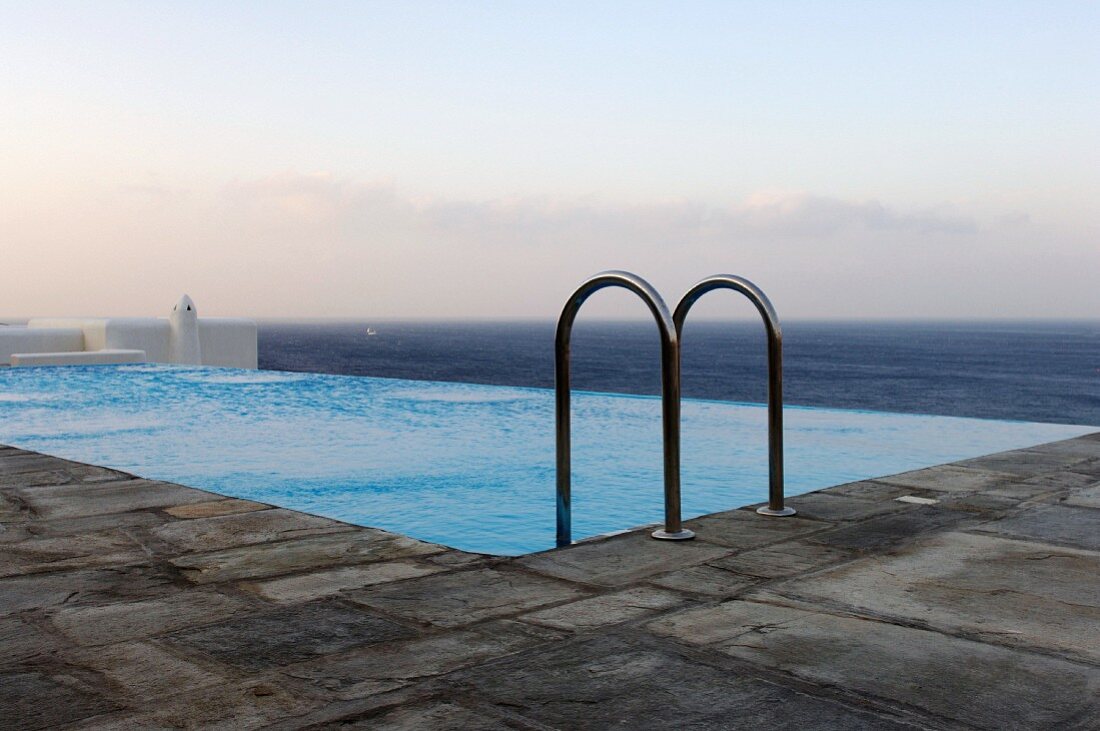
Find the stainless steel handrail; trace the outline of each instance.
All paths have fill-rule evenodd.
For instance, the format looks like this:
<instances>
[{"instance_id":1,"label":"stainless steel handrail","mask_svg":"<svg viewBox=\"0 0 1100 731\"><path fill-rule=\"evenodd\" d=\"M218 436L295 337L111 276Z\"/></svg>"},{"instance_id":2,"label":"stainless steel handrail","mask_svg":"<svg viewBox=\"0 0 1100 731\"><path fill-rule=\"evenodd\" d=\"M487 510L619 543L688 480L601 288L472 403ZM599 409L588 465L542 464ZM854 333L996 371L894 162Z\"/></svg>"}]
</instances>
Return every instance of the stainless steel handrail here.
<instances>
[{"instance_id":1,"label":"stainless steel handrail","mask_svg":"<svg viewBox=\"0 0 1100 731\"><path fill-rule=\"evenodd\" d=\"M707 292L717 289L729 289L742 293L753 303L763 319L767 334L768 348L768 422L769 456L769 506L760 508L756 511L763 515L782 517L797 514L795 509L784 506L782 383L782 334L778 317L772 304L764 292L747 279L734 275L720 274L708 277L695 284L682 298L677 306L673 316L677 336L682 337L683 325L689 311L696 301Z\"/></svg>"},{"instance_id":2,"label":"stainless steel handrail","mask_svg":"<svg viewBox=\"0 0 1100 731\"><path fill-rule=\"evenodd\" d=\"M620 271L603 271L586 280L568 299L558 320L555 342L557 514L556 539L559 547L572 543L571 521L570 341L572 328L578 311L590 295L605 287L623 287L638 295L648 306L657 323L661 338L662 408L664 475L665 527L652 533L653 538L668 540L684 540L694 538L694 532L682 528L680 504L680 419L679 339L674 322L663 299L649 283L632 273Z\"/></svg>"}]
</instances>

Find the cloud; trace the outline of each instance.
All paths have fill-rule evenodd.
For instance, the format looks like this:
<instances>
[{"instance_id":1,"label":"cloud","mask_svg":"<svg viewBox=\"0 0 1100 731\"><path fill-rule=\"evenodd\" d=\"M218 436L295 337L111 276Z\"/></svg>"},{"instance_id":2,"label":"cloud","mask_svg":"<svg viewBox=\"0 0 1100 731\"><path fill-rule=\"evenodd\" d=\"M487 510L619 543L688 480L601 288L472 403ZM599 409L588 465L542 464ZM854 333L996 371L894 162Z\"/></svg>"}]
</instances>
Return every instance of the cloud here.
<instances>
[{"instance_id":1,"label":"cloud","mask_svg":"<svg viewBox=\"0 0 1100 731\"><path fill-rule=\"evenodd\" d=\"M243 212L288 225L344 222L367 232L374 226L402 226L441 244L474 236L485 244L516 246L569 241L601 235L616 239L630 237L639 245L678 245L704 240L825 238L870 232L971 235L979 229L974 219L944 208L936 210L900 211L876 201L853 201L803 194L758 194L724 207L689 201L658 202L641 205L617 205L586 200L562 201L539 199L501 200L484 202L401 196L392 183L358 183L323 173L309 174L284 173L260 179L235 182L225 187L225 201Z\"/></svg>"},{"instance_id":2,"label":"cloud","mask_svg":"<svg viewBox=\"0 0 1100 731\"><path fill-rule=\"evenodd\" d=\"M1100 253L1085 239L1093 233L1056 231L1012 210L985 217L952 207L908 208L874 200L851 200L800 193L761 193L724 205L688 200L625 204L587 199L470 200L405 194L391 181L362 181L326 173L283 173L210 185L155 180L157 195L115 189L70 192L66 205L19 206L20 216L7 222L6 265L0 273L0 287L8 296L5 315L67 313L156 314L185 290L209 313L267 316L502 316L553 317L575 283L599 269L624 268L648 277L671 298L703 275L729 271L751 277L768 290L785 316L803 317L1091 314L1100 308L1097 292L1086 272L1100 268ZM615 316L636 313L636 302L602 293L592 312ZM1024 277L1035 284L1022 294L1016 284Z\"/></svg>"}]
</instances>

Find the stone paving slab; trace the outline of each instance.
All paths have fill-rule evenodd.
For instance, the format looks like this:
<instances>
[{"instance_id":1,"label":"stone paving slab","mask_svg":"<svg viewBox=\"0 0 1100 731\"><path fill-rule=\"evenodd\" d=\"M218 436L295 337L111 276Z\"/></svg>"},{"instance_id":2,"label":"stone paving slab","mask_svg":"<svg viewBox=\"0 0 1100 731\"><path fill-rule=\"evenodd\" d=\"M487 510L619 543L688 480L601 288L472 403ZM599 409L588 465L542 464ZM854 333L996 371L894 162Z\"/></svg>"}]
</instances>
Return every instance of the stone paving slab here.
<instances>
[{"instance_id":1,"label":"stone paving slab","mask_svg":"<svg viewBox=\"0 0 1100 731\"><path fill-rule=\"evenodd\" d=\"M51 634L26 621L14 616L0 617L0 645L3 649L5 662L12 662L25 660L42 655L47 655L60 649L63 643Z\"/></svg>"},{"instance_id":2,"label":"stone paving slab","mask_svg":"<svg viewBox=\"0 0 1100 731\"><path fill-rule=\"evenodd\" d=\"M543 574L563 579L611 587L630 583L671 570L705 562L731 553L724 548L697 541L656 541L648 537L648 531L643 531L594 542L581 543L559 550L534 554L517 559L516 563Z\"/></svg>"},{"instance_id":3,"label":"stone paving slab","mask_svg":"<svg viewBox=\"0 0 1100 731\"><path fill-rule=\"evenodd\" d=\"M346 534L325 535L204 553L187 555L172 559L171 563L180 569L189 580L202 584L272 576L321 567L348 565L420 556L442 551L442 547L384 531L364 528Z\"/></svg>"},{"instance_id":4,"label":"stone paving slab","mask_svg":"<svg viewBox=\"0 0 1100 731\"><path fill-rule=\"evenodd\" d=\"M171 507L164 512L173 517L184 519L208 518L267 509L272 506L252 501L232 498L226 498Z\"/></svg>"},{"instance_id":5,"label":"stone paving slab","mask_svg":"<svg viewBox=\"0 0 1100 731\"><path fill-rule=\"evenodd\" d=\"M1098 553L991 536L952 532L919 541L891 556L873 556L801 579L787 580L769 589L783 595L812 603L829 602L834 608L847 608L878 617L933 628L943 632L979 638L994 643L1028 647L1100 664L1100 557Z\"/></svg>"},{"instance_id":6,"label":"stone paving slab","mask_svg":"<svg viewBox=\"0 0 1100 731\"><path fill-rule=\"evenodd\" d=\"M747 550L819 532L832 527L831 523L799 516L770 520L760 520L761 516L752 509L739 509L702 517L687 521L685 526L696 532L698 540L737 550Z\"/></svg>"},{"instance_id":7,"label":"stone paving slab","mask_svg":"<svg viewBox=\"0 0 1100 731\"><path fill-rule=\"evenodd\" d=\"M37 520L29 511L23 512L13 518L14 522L4 525L0 524L0 543L12 543L37 538L52 538L88 534L106 530L142 527L150 527L162 524L164 519L153 512L137 510L132 512L96 515L54 520Z\"/></svg>"},{"instance_id":8,"label":"stone paving slab","mask_svg":"<svg viewBox=\"0 0 1100 731\"><path fill-rule=\"evenodd\" d=\"M877 478L875 482L902 487L936 491L963 491L986 490L1015 482L1020 478L1016 474L980 468L976 465L968 467L957 464L951 464L913 471Z\"/></svg>"},{"instance_id":9,"label":"stone paving slab","mask_svg":"<svg viewBox=\"0 0 1100 731\"><path fill-rule=\"evenodd\" d=\"M842 550L878 552L900 546L926 533L956 528L977 522L977 518L969 511L951 510L941 506L911 505L905 512L876 517L854 525L846 525L837 529L815 534L806 540Z\"/></svg>"},{"instance_id":10,"label":"stone paving slab","mask_svg":"<svg viewBox=\"0 0 1100 731\"><path fill-rule=\"evenodd\" d=\"M1100 717L1100 674L1092 667L1052 658L1030 656L1013 650L889 623L746 601L735 601L704 609L682 613L652 625L653 631L694 644L716 645L719 651L755 664L793 674L806 681L845 688L983 728L1000 729L1015 727L1038 728L1063 727L1077 720Z\"/></svg>"},{"instance_id":11,"label":"stone paving slab","mask_svg":"<svg viewBox=\"0 0 1100 731\"><path fill-rule=\"evenodd\" d=\"M484 661L508 656L520 650L560 639L562 634L505 620L450 632L423 635L401 641L380 643L293 667L285 671L287 675L307 682L330 693L338 699L349 700L366 695L384 692L421 680L438 676Z\"/></svg>"},{"instance_id":12,"label":"stone paving slab","mask_svg":"<svg viewBox=\"0 0 1100 731\"><path fill-rule=\"evenodd\" d=\"M339 722L329 725L318 726L319 729L370 729L374 731L421 731L425 729L436 731L514 731L518 729L534 729L535 727L525 724L508 723L486 707L469 708L450 701L434 701L393 710L382 715L349 722Z\"/></svg>"},{"instance_id":13,"label":"stone paving slab","mask_svg":"<svg viewBox=\"0 0 1100 731\"><path fill-rule=\"evenodd\" d=\"M326 597L350 590L437 573L447 569L443 566L394 560L357 566L349 566L275 578L263 581L247 581L237 583L240 588L270 601L281 603L291 603Z\"/></svg>"},{"instance_id":14,"label":"stone paving slab","mask_svg":"<svg viewBox=\"0 0 1100 731\"><path fill-rule=\"evenodd\" d=\"M249 510L233 514L194 518L190 520L167 523L152 530L153 535L187 552L212 551L259 543L266 543L298 537L354 530L353 526L333 520L283 509ZM175 513L179 514L180 508L175 508Z\"/></svg>"},{"instance_id":15,"label":"stone paving slab","mask_svg":"<svg viewBox=\"0 0 1100 731\"><path fill-rule=\"evenodd\" d=\"M136 479L119 482L109 482L87 485L81 484L17 489L16 494L27 503L37 516L47 519L67 518L115 513L122 513L144 508L165 507L209 500L209 493L187 487L152 481Z\"/></svg>"},{"instance_id":16,"label":"stone paving slab","mask_svg":"<svg viewBox=\"0 0 1100 731\"><path fill-rule=\"evenodd\" d=\"M1038 540L1042 542L1079 547L1100 552L1100 512L1086 507L1075 507L1071 505L1052 505L1039 507L1033 510L983 526L983 530L1011 536Z\"/></svg>"},{"instance_id":17,"label":"stone paving slab","mask_svg":"<svg viewBox=\"0 0 1100 731\"><path fill-rule=\"evenodd\" d=\"M1064 503L1068 505L1096 508L1100 508L1100 482L1066 498Z\"/></svg>"},{"instance_id":18,"label":"stone paving slab","mask_svg":"<svg viewBox=\"0 0 1100 731\"><path fill-rule=\"evenodd\" d=\"M834 547L806 540L795 540L764 548L747 551L715 561L711 565L750 577L759 578L778 578L807 572L819 568L851 559L857 555L854 551Z\"/></svg>"},{"instance_id":19,"label":"stone paving slab","mask_svg":"<svg viewBox=\"0 0 1100 731\"><path fill-rule=\"evenodd\" d=\"M91 566L138 562L145 557L143 546L125 529L113 528L101 531L81 533L65 537L32 538L7 545L0 555L0 577L88 567Z\"/></svg>"},{"instance_id":20,"label":"stone paving slab","mask_svg":"<svg viewBox=\"0 0 1100 731\"><path fill-rule=\"evenodd\" d=\"M1087 485L1095 484L1099 479L1094 476L1077 472L1061 470L1042 474L1022 481L1004 484L985 491L985 494L1004 496L1019 502L1024 500L1037 499L1066 494L1070 491L1076 491Z\"/></svg>"},{"instance_id":21,"label":"stone paving slab","mask_svg":"<svg viewBox=\"0 0 1100 731\"><path fill-rule=\"evenodd\" d=\"M1100 583L1098 435L836 487L790 500L801 512L794 518L768 518L742 508L689 521L697 540L679 543L653 541L645 529L513 559L470 554L411 538L0 446L0 728L135 729L561 729L1096 728L1100 712ZM926 505L896 500L906 496L936 500Z\"/></svg>"},{"instance_id":22,"label":"stone paving slab","mask_svg":"<svg viewBox=\"0 0 1100 731\"><path fill-rule=\"evenodd\" d=\"M27 666L16 666L0 669L0 713L6 728L22 731L53 728L91 716L114 711L118 706L98 688L91 686L80 677L59 667Z\"/></svg>"},{"instance_id":23,"label":"stone paving slab","mask_svg":"<svg viewBox=\"0 0 1100 731\"><path fill-rule=\"evenodd\" d=\"M892 500L886 501L881 500L873 501L846 495L837 495L826 492L816 492L791 498L786 502L789 506L795 508L800 518L837 522L857 521L876 515L902 511L907 507L905 503L900 503Z\"/></svg>"},{"instance_id":24,"label":"stone paving slab","mask_svg":"<svg viewBox=\"0 0 1100 731\"><path fill-rule=\"evenodd\" d=\"M203 627L177 632L167 637L167 642L173 646L198 652L232 666L252 671L295 663L365 645L410 637L415 634L412 629L388 619L340 602L326 601L290 606L232 619Z\"/></svg>"},{"instance_id":25,"label":"stone paving slab","mask_svg":"<svg viewBox=\"0 0 1100 731\"><path fill-rule=\"evenodd\" d=\"M753 577L737 573L728 569L705 564L684 569L675 570L649 578L647 583L663 588L715 597L727 597L736 595L755 585L758 580Z\"/></svg>"},{"instance_id":26,"label":"stone paving slab","mask_svg":"<svg viewBox=\"0 0 1100 731\"><path fill-rule=\"evenodd\" d=\"M459 676L458 682L474 689L478 696L493 704L513 708L521 715L554 728L583 729L656 729L679 728L704 729L752 728L791 729L811 727L841 729L889 729L903 726L829 699L819 698L699 660L638 635L593 636L528 653L509 662L482 667Z\"/></svg>"},{"instance_id":27,"label":"stone paving slab","mask_svg":"<svg viewBox=\"0 0 1100 731\"><path fill-rule=\"evenodd\" d=\"M1074 464L1086 462L1089 455L1081 455L1075 451L1039 450L1026 449L1003 452L954 463L960 467L973 468L1010 474L1026 477L1033 477L1039 474L1060 469L1072 469Z\"/></svg>"},{"instance_id":28,"label":"stone paving slab","mask_svg":"<svg viewBox=\"0 0 1100 731\"><path fill-rule=\"evenodd\" d=\"M159 635L188 627L216 622L253 609L252 605L240 599L211 591L179 592L167 597L126 602L117 602L100 606L62 607L50 616L49 623L69 639L81 645L99 645L138 639Z\"/></svg>"},{"instance_id":29,"label":"stone paving slab","mask_svg":"<svg viewBox=\"0 0 1100 731\"><path fill-rule=\"evenodd\" d=\"M485 619L515 614L524 610L583 597L588 593L582 589L556 580L512 570L505 571L487 568L442 574L350 592L348 597L367 606L415 621L443 627L456 627Z\"/></svg>"},{"instance_id":30,"label":"stone paving slab","mask_svg":"<svg viewBox=\"0 0 1100 731\"><path fill-rule=\"evenodd\" d=\"M102 567L86 570L10 577L0 580L0 615L37 609L51 609L66 606L102 605L131 600L164 596L183 590L174 574L164 566L144 564Z\"/></svg>"},{"instance_id":31,"label":"stone paving slab","mask_svg":"<svg viewBox=\"0 0 1100 731\"><path fill-rule=\"evenodd\" d=\"M684 597L673 592L645 587L637 587L610 594L606 594L527 614L519 617L523 621L562 630L590 630L637 619L656 612L670 609L687 603Z\"/></svg>"},{"instance_id":32,"label":"stone paving slab","mask_svg":"<svg viewBox=\"0 0 1100 731\"><path fill-rule=\"evenodd\" d=\"M84 720L67 728L95 731L147 731L151 729L199 729L217 731L266 728L283 719L297 717L324 705L324 701L278 686L261 677L225 684L216 684L193 692L157 698L144 704L134 704L135 709L103 715L93 716L85 712L73 716L84 716Z\"/></svg>"},{"instance_id":33,"label":"stone paving slab","mask_svg":"<svg viewBox=\"0 0 1100 731\"><path fill-rule=\"evenodd\" d=\"M1029 448L1029 452L1040 452L1053 453L1093 459L1100 459L1100 440L1092 438L1091 434L1082 437L1039 445Z\"/></svg>"},{"instance_id":34,"label":"stone paving slab","mask_svg":"<svg viewBox=\"0 0 1100 731\"><path fill-rule=\"evenodd\" d=\"M149 698L160 698L225 683L227 677L184 659L155 644L140 641L121 643L74 651L71 655L72 660L84 667L99 673L122 689L121 699L137 704L144 703Z\"/></svg>"}]
</instances>

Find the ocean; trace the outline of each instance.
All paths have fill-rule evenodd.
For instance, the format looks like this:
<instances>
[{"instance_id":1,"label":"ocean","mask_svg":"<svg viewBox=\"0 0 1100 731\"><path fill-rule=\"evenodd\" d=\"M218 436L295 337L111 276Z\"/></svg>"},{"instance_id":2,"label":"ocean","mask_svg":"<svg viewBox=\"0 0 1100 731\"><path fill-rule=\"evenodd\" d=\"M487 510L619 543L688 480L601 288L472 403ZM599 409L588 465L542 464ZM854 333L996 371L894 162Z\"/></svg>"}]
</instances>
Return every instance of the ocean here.
<instances>
[{"instance_id":1,"label":"ocean","mask_svg":"<svg viewBox=\"0 0 1100 731\"><path fill-rule=\"evenodd\" d=\"M790 322L784 323L784 394L786 404L1100 426L1100 322ZM259 364L263 369L550 388L554 385L554 322L260 321ZM684 397L741 402L766 401L765 337L759 322L688 322L683 336L682 383ZM582 321L578 321L573 334L573 387L578 390L636 394L659 394L659 348L655 326L649 322Z\"/></svg>"}]
</instances>

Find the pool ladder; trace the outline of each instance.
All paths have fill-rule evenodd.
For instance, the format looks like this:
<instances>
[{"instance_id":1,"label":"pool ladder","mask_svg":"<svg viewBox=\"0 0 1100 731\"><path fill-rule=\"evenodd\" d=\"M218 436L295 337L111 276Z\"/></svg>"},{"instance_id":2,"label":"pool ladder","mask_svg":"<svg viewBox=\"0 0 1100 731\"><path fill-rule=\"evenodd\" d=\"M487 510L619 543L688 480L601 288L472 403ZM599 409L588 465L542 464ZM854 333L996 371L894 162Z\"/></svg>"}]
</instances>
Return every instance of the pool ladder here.
<instances>
[{"instance_id":1,"label":"pool ladder","mask_svg":"<svg viewBox=\"0 0 1100 731\"><path fill-rule=\"evenodd\" d=\"M729 289L742 293L754 304L764 321L768 343L769 504L756 510L759 514L780 517L794 515L796 511L784 505L782 414L782 336L777 315L766 295L747 279L733 275L716 275L705 278L689 289L671 315L662 297L647 281L632 273L621 271L604 271L589 278L576 289L567 301L558 320L555 341L556 492L556 542L559 547L572 543L571 481L570 346L572 327L581 306L595 292L608 287L621 287L633 292L647 305L657 324L661 340L661 384L665 523L663 528L653 532L651 537L662 540L689 540L695 533L682 527L680 499L680 350L684 322L693 304L706 293L716 289Z\"/></svg>"}]
</instances>

